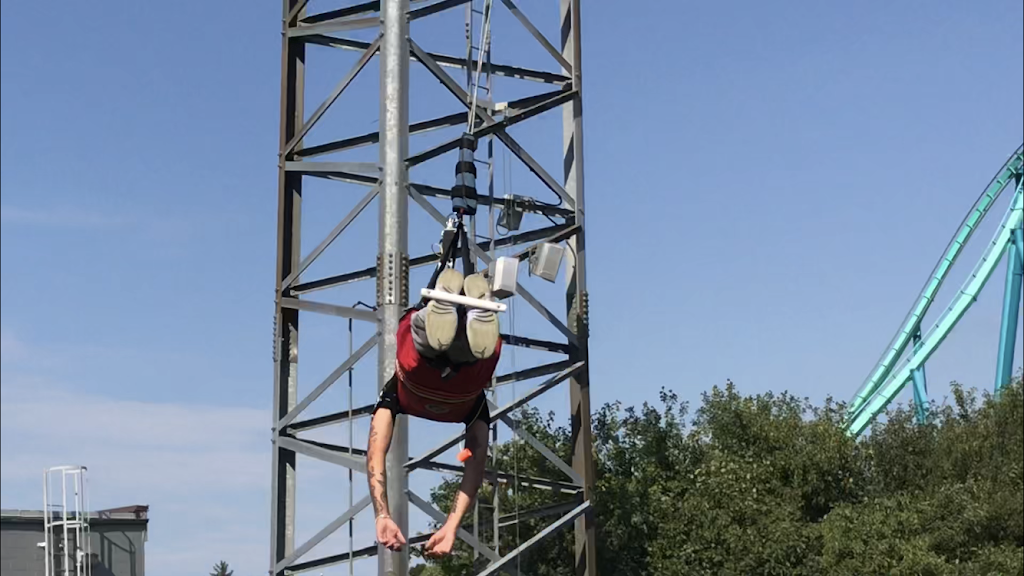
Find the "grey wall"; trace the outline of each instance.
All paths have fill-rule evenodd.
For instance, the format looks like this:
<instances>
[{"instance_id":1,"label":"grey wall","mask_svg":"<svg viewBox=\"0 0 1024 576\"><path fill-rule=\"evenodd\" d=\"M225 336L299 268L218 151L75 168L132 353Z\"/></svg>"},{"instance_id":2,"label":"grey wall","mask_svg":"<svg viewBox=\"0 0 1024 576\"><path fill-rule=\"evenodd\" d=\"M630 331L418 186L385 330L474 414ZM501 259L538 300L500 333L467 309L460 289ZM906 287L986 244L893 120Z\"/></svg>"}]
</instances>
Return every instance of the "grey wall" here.
<instances>
[{"instance_id":1,"label":"grey wall","mask_svg":"<svg viewBox=\"0 0 1024 576\"><path fill-rule=\"evenodd\" d=\"M91 527L91 551L98 556L99 564L93 565L92 576L144 576L144 547L146 525L135 522L94 522ZM44 552L37 544L43 540L43 523L5 522L0 525L0 576L44 576Z\"/></svg>"},{"instance_id":2,"label":"grey wall","mask_svg":"<svg viewBox=\"0 0 1024 576\"><path fill-rule=\"evenodd\" d=\"M36 545L43 540L43 531L41 522L37 527L31 524L13 523L9 524L5 522L0 526L0 575L5 576L44 576L44 551Z\"/></svg>"},{"instance_id":3,"label":"grey wall","mask_svg":"<svg viewBox=\"0 0 1024 576\"><path fill-rule=\"evenodd\" d=\"M145 572L144 554L145 532L146 527L138 524L117 524L94 525L91 527L92 535L91 549L93 553L98 554L100 563L108 569L110 573L105 573L98 567L93 569L92 576L129 576L144 576Z\"/></svg>"}]
</instances>

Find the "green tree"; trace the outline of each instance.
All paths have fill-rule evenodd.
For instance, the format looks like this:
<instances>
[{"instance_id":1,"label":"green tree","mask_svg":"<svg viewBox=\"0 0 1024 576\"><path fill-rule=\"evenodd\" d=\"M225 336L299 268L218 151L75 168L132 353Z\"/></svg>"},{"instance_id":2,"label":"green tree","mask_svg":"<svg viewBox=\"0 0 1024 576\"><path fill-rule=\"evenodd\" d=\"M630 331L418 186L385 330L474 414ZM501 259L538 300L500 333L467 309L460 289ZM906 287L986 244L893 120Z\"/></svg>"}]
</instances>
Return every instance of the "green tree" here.
<instances>
[{"instance_id":1,"label":"green tree","mask_svg":"<svg viewBox=\"0 0 1024 576\"><path fill-rule=\"evenodd\" d=\"M227 563L223 560L214 565L213 570L210 574L210 576L233 576L233 570L230 570Z\"/></svg>"},{"instance_id":2,"label":"green tree","mask_svg":"<svg viewBox=\"0 0 1024 576\"><path fill-rule=\"evenodd\" d=\"M444 573L439 567L421 564L410 568L409 576L444 576Z\"/></svg>"},{"instance_id":3,"label":"green tree","mask_svg":"<svg viewBox=\"0 0 1024 576\"><path fill-rule=\"evenodd\" d=\"M607 405L595 412L593 422L596 479L593 503L598 525L598 561L602 574L619 576L703 574L725 575L878 574L949 575L1024 574L1024 392L1019 378L996 398L954 386L952 404L931 404L927 422L918 423L912 407L895 407L861 439L851 438L842 427L845 406L829 401L818 407L788 394L741 395L730 382L705 393L692 417L674 393L662 391L659 407ZM500 531L500 549L507 554L552 520L526 514L557 499L571 504L574 496L529 488L524 481L518 489L510 483L486 484L481 490L480 540L493 542L491 502L498 496L504 522L521 517ZM572 573L573 532L568 528L519 557L521 572L546 576ZM529 477L560 478L560 472L527 444L516 440L497 447L498 469L516 472L522 482ZM519 413L520 425L569 461L570 429L532 409ZM464 576L487 564L461 541L452 556L421 569L421 576ZM432 491L432 501L444 511L449 506L458 483L453 478Z\"/></svg>"}]
</instances>

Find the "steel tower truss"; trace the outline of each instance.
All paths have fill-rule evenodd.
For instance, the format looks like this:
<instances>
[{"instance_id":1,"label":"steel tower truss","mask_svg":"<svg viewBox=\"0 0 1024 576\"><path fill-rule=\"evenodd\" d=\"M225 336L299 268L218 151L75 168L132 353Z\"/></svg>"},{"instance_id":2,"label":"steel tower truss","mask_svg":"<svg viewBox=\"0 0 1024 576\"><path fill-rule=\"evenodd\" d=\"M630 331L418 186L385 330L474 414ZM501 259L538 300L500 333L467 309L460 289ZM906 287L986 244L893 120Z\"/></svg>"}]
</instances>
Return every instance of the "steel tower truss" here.
<instances>
[{"instance_id":1,"label":"steel tower truss","mask_svg":"<svg viewBox=\"0 0 1024 576\"><path fill-rule=\"evenodd\" d=\"M365 475L365 451L305 439L302 433L369 415L371 405L317 417L303 417L304 410L375 346L378 354L378 390L393 375L398 319L409 304L409 268L434 265L439 257L427 245L410 253L408 242L409 199L443 226L447 210L437 206L451 198L448 188L409 181L409 168L429 162L445 162L444 154L458 149L459 137L424 150L409 151L409 134L466 124L473 97L447 70L465 73L474 65L472 47L463 56L426 52L409 33L409 23L460 7L471 17L472 0L379 0L311 15L306 0L283 0L278 242L275 326L271 574L282 575L308 571L377 555L380 575L407 575L410 546L398 554L376 546L314 559L306 553L370 506L369 496L357 502L306 542L296 544L297 454L336 464ZM564 341L547 341L503 333L505 345L542 350L563 356L557 361L497 376L496 384L550 377L506 406L492 406L492 421L505 423L567 476L558 480L527 478L488 469L485 481L513 483L577 496L571 505L550 506L546 513L559 517L519 547L502 556L463 529L458 535L490 563L480 574L515 573L515 556L570 524L575 524L575 574L596 576L595 528L591 503L593 472L588 369L588 313L585 260L579 0L560 0L561 38L553 41L543 35L513 0L498 0L493 9L507 9L550 56L554 72L488 61L485 72L539 85L535 95L498 105L485 98L475 112L475 133L479 141L496 139L533 173L544 188L558 196L559 203L523 203L524 212L546 215L553 224L470 245L477 264L485 269L493 260L493 248L514 248L521 261L527 259L536 242L566 243L566 314L557 315L519 283L517 296L562 334ZM299 399L297 383L299 312L331 315L375 324L377 332L306 396ZM408 474L419 469L459 473L460 469L434 460L461 441L465 433L456 435L421 456L408 457L408 432L417 422L399 416L387 461L388 492L392 516L409 538L408 503L441 521L446 515L408 488ZM325 142L307 143L310 130L350 84L374 62L380 63L380 130ZM366 195L313 250L304 256L299 248L303 179L311 177L365 185ZM324 278L305 279L303 273L376 197L379 207L377 265ZM512 412L568 380L573 445L571 463L562 462L553 452L516 425ZM307 116L303 110L306 54L309 44L359 52L361 56L318 108ZM551 175L506 129L561 107L563 124L561 178ZM452 114L409 122L409 68L423 65L452 96ZM375 311L318 302L308 296L320 290L375 278L377 299ZM316 161L317 157L374 144L379 146L379 163ZM379 32L371 43L344 37L346 31L369 28ZM478 198L481 207L499 203L492 193ZM409 539L410 545L425 541L430 535Z\"/></svg>"}]
</instances>

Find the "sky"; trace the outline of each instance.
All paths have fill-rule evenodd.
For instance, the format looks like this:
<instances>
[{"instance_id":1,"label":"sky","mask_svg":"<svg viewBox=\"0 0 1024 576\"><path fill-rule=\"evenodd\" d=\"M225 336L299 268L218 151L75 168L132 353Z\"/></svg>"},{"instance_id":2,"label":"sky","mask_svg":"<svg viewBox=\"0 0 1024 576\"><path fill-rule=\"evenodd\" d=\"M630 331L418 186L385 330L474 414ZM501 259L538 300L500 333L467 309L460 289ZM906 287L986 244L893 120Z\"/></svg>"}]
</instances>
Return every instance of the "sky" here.
<instances>
[{"instance_id":1,"label":"sky","mask_svg":"<svg viewBox=\"0 0 1024 576\"><path fill-rule=\"evenodd\" d=\"M585 2L582 10L586 203L593 404L656 402L663 386L697 407L702 392L731 379L744 394L787 391L815 402L850 399L893 335L953 232L984 187L1024 136L1024 91L1020 1L969 2L672 2L635 12L615 3ZM97 508L139 503L152 506L146 570L153 576L203 572L223 558L241 575L265 572L268 562L273 299L280 80L280 8L273 2L3 3L0 131L2 378L2 508L39 509L42 468L71 462L89 466L91 503ZM985 292L928 365L930 391L941 403L952 381L990 390L994 376L1005 267L1001 264ZM341 513L349 500L347 473L323 463L301 462L298 539L302 541ZM308 139L319 143L377 129L378 77L374 63L361 73ZM344 320L302 316L300 390L309 391L346 356L350 340ZM356 186L315 181L306 186L303 247L313 247L367 191ZM375 201L303 278L313 278L372 265L377 242ZM495 10L493 60L557 71L557 65L498 5ZM306 107L312 111L359 54L310 48ZM561 119L553 112L512 132L553 174L560 174ZM464 47L462 10L415 22L411 37L429 50L460 54ZM411 67L410 116L414 121L462 109L416 64ZM553 197L499 147L495 164L496 192ZM1006 207L1004 197L941 292L932 320L967 277ZM440 231L414 204L410 209L410 253L425 254ZM557 38L557 2L521 0L518 5L550 38ZM502 321L531 336L554 334L521 301ZM355 405L374 398L374 353L354 369ZM414 170L412 180L450 187L451 158ZM543 90L543 85L496 80L493 99L505 101ZM451 427L427 424L410 441L413 454L456 432ZM369 284L316 298L346 304L374 298ZM555 310L562 287L529 277L529 286ZM327 413L348 406L346 380L312 413ZM520 350L502 357L502 369L522 368L545 357ZM564 385L538 404L564 413L569 393ZM348 537L338 534L312 555L345 549ZM413 151L445 138L441 133L411 139ZM371 540L366 520L356 524L357 547ZM377 149L368 147L351 159L374 162ZM365 326L355 327L355 347L370 334ZM434 476L413 482L424 496ZM345 428L322 437L347 440ZM505 401L526 389L501 390ZM375 574L365 562L354 573ZM366 492L357 476L355 499Z\"/></svg>"}]
</instances>

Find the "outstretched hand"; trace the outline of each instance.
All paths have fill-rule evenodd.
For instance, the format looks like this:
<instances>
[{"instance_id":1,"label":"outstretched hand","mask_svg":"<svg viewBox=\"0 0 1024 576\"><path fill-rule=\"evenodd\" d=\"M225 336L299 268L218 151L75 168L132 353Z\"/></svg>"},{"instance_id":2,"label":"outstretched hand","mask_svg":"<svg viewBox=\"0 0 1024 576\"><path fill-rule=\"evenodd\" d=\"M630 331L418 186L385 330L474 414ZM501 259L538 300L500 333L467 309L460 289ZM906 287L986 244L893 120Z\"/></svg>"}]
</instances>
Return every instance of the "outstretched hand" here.
<instances>
[{"instance_id":1,"label":"outstretched hand","mask_svg":"<svg viewBox=\"0 0 1024 576\"><path fill-rule=\"evenodd\" d=\"M456 529L445 525L431 537L424 547L424 557L435 559L450 554L454 545L456 534Z\"/></svg>"},{"instance_id":2,"label":"outstretched hand","mask_svg":"<svg viewBox=\"0 0 1024 576\"><path fill-rule=\"evenodd\" d=\"M389 517L381 517L376 520L376 536L379 543L392 551L400 551L406 542L404 537L396 523Z\"/></svg>"}]
</instances>

